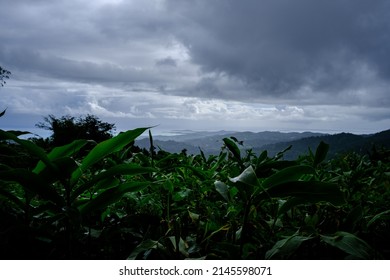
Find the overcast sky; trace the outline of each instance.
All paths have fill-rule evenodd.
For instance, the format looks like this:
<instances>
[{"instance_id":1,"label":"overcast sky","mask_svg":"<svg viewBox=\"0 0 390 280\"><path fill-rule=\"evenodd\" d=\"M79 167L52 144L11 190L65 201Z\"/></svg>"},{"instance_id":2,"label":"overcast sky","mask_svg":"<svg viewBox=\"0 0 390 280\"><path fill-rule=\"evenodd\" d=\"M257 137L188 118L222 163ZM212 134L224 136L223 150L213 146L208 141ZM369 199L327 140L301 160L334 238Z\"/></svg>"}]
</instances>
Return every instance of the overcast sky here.
<instances>
[{"instance_id":1,"label":"overcast sky","mask_svg":"<svg viewBox=\"0 0 390 280\"><path fill-rule=\"evenodd\" d=\"M200 130L305 131L372 133L390 128L390 1L386 0L186 0L69 0L65 1L45 0L0 0L0 65L13 73L7 83L0 91L0 111L8 107L7 114L0 119L1 129L24 129L37 132L34 125L50 113L58 116L67 115L94 114L104 121L115 122L119 130L158 125L156 132L184 129Z\"/></svg>"}]
</instances>

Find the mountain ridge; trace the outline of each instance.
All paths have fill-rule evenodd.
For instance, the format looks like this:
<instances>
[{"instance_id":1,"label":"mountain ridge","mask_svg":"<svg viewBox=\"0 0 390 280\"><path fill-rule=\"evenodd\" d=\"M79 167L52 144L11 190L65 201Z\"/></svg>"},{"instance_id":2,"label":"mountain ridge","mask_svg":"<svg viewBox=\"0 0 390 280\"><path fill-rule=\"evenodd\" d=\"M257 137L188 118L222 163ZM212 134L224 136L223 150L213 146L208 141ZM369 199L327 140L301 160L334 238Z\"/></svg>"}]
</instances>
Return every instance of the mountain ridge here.
<instances>
[{"instance_id":1,"label":"mountain ridge","mask_svg":"<svg viewBox=\"0 0 390 280\"><path fill-rule=\"evenodd\" d=\"M241 143L240 150L246 150L251 149L255 152L260 152L266 150L271 156L292 145L292 149L286 153L286 157L290 159L294 159L300 155L308 153L309 149L314 150L322 140L330 145L329 155L333 156L339 153L353 151L362 153L367 152L374 145L389 147L390 139L390 129L376 133L370 134L360 134L344 133L331 134L308 132L282 132L274 131L252 132L248 131L242 132L225 131L205 132L190 132L183 134L171 136L153 136L154 146L159 149L174 153L178 153L184 150L190 154L199 154L201 149L207 155L219 153L223 144L223 138L235 137ZM150 143L148 138L144 138L136 141L136 145L142 148L150 149Z\"/></svg>"},{"instance_id":2,"label":"mountain ridge","mask_svg":"<svg viewBox=\"0 0 390 280\"><path fill-rule=\"evenodd\" d=\"M390 148L390 129L376 133L359 135L345 132L336 134L304 138L295 141L274 143L273 144L263 145L259 148L266 150L272 155L284 149L290 145L292 145L292 149L288 153L286 159L295 159L301 155L306 154L310 150L315 151L316 148L321 141L326 142L330 146L328 154L328 158L330 158L340 154L351 152L356 152L360 154L367 154L371 152L373 147L382 148Z\"/></svg>"}]
</instances>

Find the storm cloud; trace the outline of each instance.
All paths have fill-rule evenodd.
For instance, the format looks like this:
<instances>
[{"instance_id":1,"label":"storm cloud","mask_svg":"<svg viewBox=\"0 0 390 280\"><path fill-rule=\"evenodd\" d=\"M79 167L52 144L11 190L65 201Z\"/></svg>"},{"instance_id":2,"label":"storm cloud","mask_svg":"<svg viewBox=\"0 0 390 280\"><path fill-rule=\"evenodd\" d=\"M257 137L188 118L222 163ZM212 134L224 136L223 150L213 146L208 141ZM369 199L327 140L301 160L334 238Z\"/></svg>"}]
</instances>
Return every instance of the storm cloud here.
<instances>
[{"instance_id":1,"label":"storm cloud","mask_svg":"<svg viewBox=\"0 0 390 280\"><path fill-rule=\"evenodd\" d=\"M170 124L170 128L186 128L190 125L210 129L224 125L237 130L246 129L324 130L375 131L388 128L390 117L390 61L387 56L390 52L390 2L385 0L294 0L241 0L188 1L174 0L133 1L108 0L88 1L10 1L0 0L1 7L0 14L0 65L12 72L11 78L1 90L0 108L9 107L12 114L44 115L51 113L70 114L91 113L104 117L138 120Z\"/></svg>"},{"instance_id":2,"label":"storm cloud","mask_svg":"<svg viewBox=\"0 0 390 280\"><path fill-rule=\"evenodd\" d=\"M240 93L230 98L240 97L260 99L268 95L296 99L303 94L313 103L317 102L315 95L325 94L336 98L329 102L348 102L340 94L352 95L352 104L362 101L359 95L363 91L375 98L377 93L381 97L377 84L384 86L382 90L387 92L390 71L388 55L390 48L390 3L386 1L368 1L364 0L344 1L335 0L325 1L300 0L294 1L281 0L269 1L245 0L241 1L168 1L170 8L178 10L185 22L185 27L175 34L190 50L192 61L201 67L204 72L221 73L243 80L252 91L247 91L248 95Z\"/></svg>"}]
</instances>

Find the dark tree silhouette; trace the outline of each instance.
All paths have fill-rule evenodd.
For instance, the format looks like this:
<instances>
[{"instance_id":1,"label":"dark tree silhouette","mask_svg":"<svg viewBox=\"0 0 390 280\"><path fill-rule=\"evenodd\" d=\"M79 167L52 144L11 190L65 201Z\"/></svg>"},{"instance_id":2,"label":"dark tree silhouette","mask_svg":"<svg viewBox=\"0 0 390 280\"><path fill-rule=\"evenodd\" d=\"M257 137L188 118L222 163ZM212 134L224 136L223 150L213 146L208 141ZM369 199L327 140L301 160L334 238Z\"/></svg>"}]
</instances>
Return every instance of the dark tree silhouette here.
<instances>
[{"instance_id":1,"label":"dark tree silhouette","mask_svg":"<svg viewBox=\"0 0 390 280\"><path fill-rule=\"evenodd\" d=\"M51 145L55 146L59 146L67 144L77 139L83 139L92 140L99 142L109 139L114 135L112 133L115 129L115 125L109 123L103 122L97 117L93 115L88 115L84 117L76 118L68 115L58 118L53 115L48 115L50 116L45 117L43 122L36 124L36 127L52 131L50 138Z\"/></svg>"},{"instance_id":2,"label":"dark tree silhouette","mask_svg":"<svg viewBox=\"0 0 390 280\"><path fill-rule=\"evenodd\" d=\"M11 72L5 69L0 66L0 85L3 86L5 85L3 84L7 84L6 83L5 79L9 79L9 74L10 76Z\"/></svg>"}]
</instances>

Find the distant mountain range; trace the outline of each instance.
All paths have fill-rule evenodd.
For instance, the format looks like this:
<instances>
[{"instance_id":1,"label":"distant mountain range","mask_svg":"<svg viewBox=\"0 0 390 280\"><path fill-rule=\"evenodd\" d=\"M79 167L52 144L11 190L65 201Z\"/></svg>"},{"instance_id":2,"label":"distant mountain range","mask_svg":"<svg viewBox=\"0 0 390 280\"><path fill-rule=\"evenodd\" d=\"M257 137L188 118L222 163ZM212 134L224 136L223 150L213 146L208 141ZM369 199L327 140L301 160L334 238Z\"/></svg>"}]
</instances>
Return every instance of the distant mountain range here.
<instances>
[{"instance_id":1,"label":"distant mountain range","mask_svg":"<svg viewBox=\"0 0 390 280\"><path fill-rule=\"evenodd\" d=\"M200 149L207 155L218 154L223 146L223 138L228 137L235 137L238 141L242 141L241 150L251 149L255 152L259 153L267 149L269 156L274 155L279 152L292 145L292 149L285 153L285 159L296 159L299 155L308 154L309 147L313 152L322 140L330 145L329 158L337 154L352 151L363 153L369 152L374 144L380 147L386 147L390 148L390 130L386 130L378 133L365 135L358 135L349 133L327 134L308 132L273 132L269 131L259 132L238 132L230 131L200 132L184 131L177 135L169 136L153 136L153 143L156 148L173 153L178 153L185 149L188 154L200 154ZM136 141L136 145L142 148L149 149L150 145L149 138L144 138Z\"/></svg>"}]
</instances>

